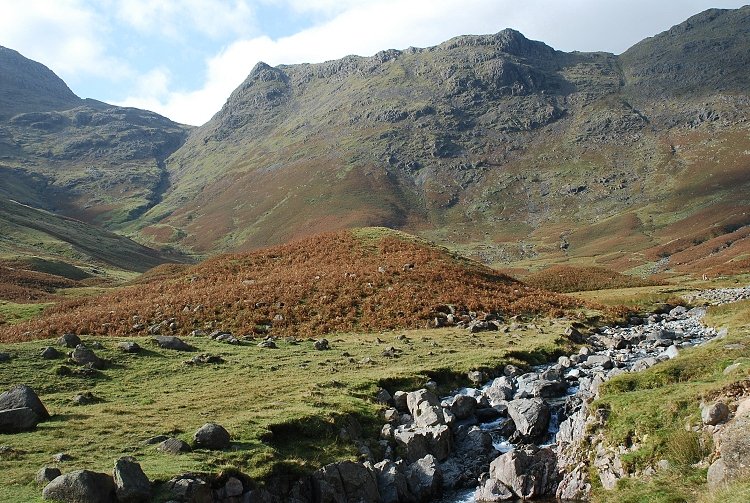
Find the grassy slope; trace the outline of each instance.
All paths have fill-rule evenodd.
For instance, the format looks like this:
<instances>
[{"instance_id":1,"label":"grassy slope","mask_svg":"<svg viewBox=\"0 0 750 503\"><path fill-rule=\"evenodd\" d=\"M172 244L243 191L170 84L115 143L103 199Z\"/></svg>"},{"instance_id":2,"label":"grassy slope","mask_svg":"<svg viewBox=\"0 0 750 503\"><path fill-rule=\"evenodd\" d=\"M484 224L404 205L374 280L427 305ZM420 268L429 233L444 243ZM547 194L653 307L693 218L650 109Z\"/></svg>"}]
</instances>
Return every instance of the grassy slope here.
<instances>
[{"instance_id":1,"label":"grassy slope","mask_svg":"<svg viewBox=\"0 0 750 503\"><path fill-rule=\"evenodd\" d=\"M171 319L178 325L172 333L184 335L198 329L209 331L216 329L230 330L236 334L311 335L339 331L424 327L434 318L436 309L447 304L455 305L458 310L500 312L506 315L573 312L581 304L571 298L529 287L482 265L450 254L444 249L403 234L384 229L366 229L325 234L253 253L219 256L187 269L147 280L100 297L64 304L49 311L44 319L0 330L0 338L6 341L48 337L68 332L115 335L143 333L148 325ZM133 316L138 316L143 326L134 332Z\"/></svg>"},{"instance_id":2,"label":"grassy slope","mask_svg":"<svg viewBox=\"0 0 750 503\"><path fill-rule=\"evenodd\" d=\"M188 470L214 472L229 466L260 478L282 464L289 470L310 470L337 459L356 456L354 446L337 438L345 416L355 417L364 427L368 437L377 438L379 406L371 401L378 384L388 384L391 390L420 386L430 377L447 386L457 384L454 379L472 368L492 368L521 359L535 363L559 350L564 323L539 320L542 330L515 327L510 334L493 332L471 335L462 330L444 329L368 334L337 334L330 336L331 351L316 351L309 340L296 346L279 340L279 349L269 350L250 345L228 346L203 338L188 338L199 350L224 356L226 364L188 367L181 362L194 355L157 349L147 339L135 338L148 351L139 355L125 355L113 349L118 339L100 339L107 349L97 352L113 362L100 378L59 377L54 371L62 362L49 362L38 357L40 348L52 341L40 341L2 346L16 356L10 363L0 364L0 381L6 385L22 381L37 390L54 418L40 425L35 432L0 436L0 443L20 452L14 457L11 451L0 455L0 500L11 502L40 501L40 491L32 482L36 470L50 463L52 454L63 451L74 455L74 461L61 464L63 472L82 467L108 472L119 455L135 455L151 479L163 479ZM189 442L194 431L206 421L216 421L228 428L238 449L220 453L200 451L175 457L157 453L154 446L143 446L142 441L157 434L174 434ZM72 406L73 395L88 390L105 401L92 406ZM404 351L398 359L381 357L382 350L392 345ZM403 332L409 337L405 340L395 338ZM269 430L278 432L269 441ZM371 363L360 363L369 356Z\"/></svg>"}]
</instances>

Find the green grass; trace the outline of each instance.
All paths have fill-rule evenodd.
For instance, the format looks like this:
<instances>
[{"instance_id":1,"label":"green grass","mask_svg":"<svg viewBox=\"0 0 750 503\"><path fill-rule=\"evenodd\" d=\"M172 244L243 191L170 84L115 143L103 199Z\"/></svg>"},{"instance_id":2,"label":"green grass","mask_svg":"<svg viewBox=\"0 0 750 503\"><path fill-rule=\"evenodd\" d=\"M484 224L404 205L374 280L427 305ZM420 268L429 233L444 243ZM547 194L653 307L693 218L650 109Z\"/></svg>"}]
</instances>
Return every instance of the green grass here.
<instances>
[{"instance_id":1,"label":"green grass","mask_svg":"<svg viewBox=\"0 0 750 503\"><path fill-rule=\"evenodd\" d=\"M32 318L38 315L46 308L52 305L52 303L24 304L20 304L8 301L0 300L0 324L7 323L18 323Z\"/></svg>"},{"instance_id":2,"label":"green grass","mask_svg":"<svg viewBox=\"0 0 750 503\"><path fill-rule=\"evenodd\" d=\"M631 471L644 468L662 459L668 459L673 467L651 479L622 479L614 491L608 492L600 489L595 492L595 501L669 502L696 501L698 497L707 491L705 482L706 470L693 465L707 456L713 448L710 437L701 433L686 432L686 425L700 425L700 402L736 382L746 379L750 373L750 366L744 366L729 375L724 375L723 371L730 363L750 361L750 301L709 308L706 325L729 328L728 336L699 347L681 351L680 356L642 372L618 376L605 384L600 398L592 407L606 409L609 413L603 432L609 445L624 445L637 444L638 448L622 456L622 461ZM747 491L747 486L738 486L736 490L730 490L725 500L712 498L705 501L747 501L736 495Z\"/></svg>"},{"instance_id":3,"label":"green grass","mask_svg":"<svg viewBox=\"0 0 750 503\"><path fill-rule=\"evenodd\" d=\"M279 340L279 350L260 349L254 344L230 346L202 338L186 338L202 352L222 355L226 364L189 367L182 362L195 354L158 349L148 339L136 339L147 351L141 355L126 355L114 349L120 339L98 338L106 348L96 352L113 362L98 378L62 377L54 372L64 361L47 362L39 357L40 349L52 340L0 346L15 356L12 362L0 365L0 384L26 383L36 390L54 417L33 432L0 436L0 444L22 452L13 459L0 456L0 501L39 501L40 490L33 485L34 474L58 452L67 452L76 459L61 466L64 473L78 467L110 472L117 456L134 455L152 480L164 480L183 471L216 472L231 466L259 479L276 470L309 471L334 460L357 457L353 444L339 439L339 428L353 418L363 427L367 439L378 439L380 406L371 401L379 384L392 388L417 387L433 377L446 388L463 382L468 369L493 368L508 362L537 363L560 352L563 323L540 321L544 331L522 330L507 334L493 332L471 335L464 330L448 329L372 334L340 334L329 336L331 351L315 351L309 339L295 345ZM157 453L153 446L142 445L144 439L161 434L173 434L189 442L196 428L211 420L228 428L238 449L224 452L198 451L176 457ZM90 406L75 406L70 402L75 394L89 390L104 401ZM381 356L382 349L392 345L404 350L402 357L392 360ZM404 332L408 340L396 340ZM373 363L360 363L368 356Z\"/></svg>"}]
</instances>

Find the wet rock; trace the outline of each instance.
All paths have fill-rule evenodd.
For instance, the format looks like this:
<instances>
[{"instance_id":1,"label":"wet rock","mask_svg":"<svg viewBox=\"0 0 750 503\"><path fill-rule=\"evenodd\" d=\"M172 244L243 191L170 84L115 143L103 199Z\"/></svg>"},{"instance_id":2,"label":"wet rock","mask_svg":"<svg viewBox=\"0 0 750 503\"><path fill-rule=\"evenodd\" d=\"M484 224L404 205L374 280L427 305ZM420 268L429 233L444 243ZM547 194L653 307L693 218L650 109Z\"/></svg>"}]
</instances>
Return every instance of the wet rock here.
<instances>
[{"instance_id":1,"label":"wet rock","mask_svg":"<svg viewBox=\"0 0 750 503\"><path fill-rule=\"evenodd\" d=\"M366 503L378 503L380 499L377 478L374 469L361 463L357 463L350 461L344 461L327 465L313 474L317 494L315 501L330 502L348 501Z\"/></svg>"},{"instance_id":2,"label":"wet rock","mask_svg":"<svg viewBox=\"0 0 750 503\"><path fill-rule=\"evenodd\" d=\"M442 494L442 472L433 456L428 455L409 466L407 470L407 479L409 490L413 495L416 502L423 503L439 498Z\"/></svg>"},{"instance_id":3,"label":"wet rock","mask_svg":"<svg viewBox=\"0 0 750 503\"><path fill-rule=\"evenodd\" d=\"M473 416L477 407L477 402L475 398L465 395L457 395L451 405L451 411L458 420L463 420Z\"/></svg>"},{"instance_id":4,"label":"wet rock","mask_svg":"<svg viewBox=\"0 0 750 503\"><path fill-rule=\"evenodd\" d=\"M546 433L550 418L550 411L549 407L545 401L538 398L532 399L519 399L508 402L508 413L515 425L517 431L516 432L523 440L531 442L540 440Z\"/></svg>"},{"instance_id":5,"label":"wet rock","mask_svg":"<svg viewBox=\"0 0 750 503\"><path fill-rule=\"evenodd\" d=\"M386 460L376 464L374 468L376 474L378 489L382 503L396 503L412 501L414 497L409 490L407 478L404 472L403 462L398 463Z\"/></svg>"},{"instance_id":6,"label":"wet rock","mask_svg":"<svg viewBox=\"0 0 750 503\"><path fill-rule=\"evenodd\" d=\"M493 380L490 386L486 391L486 395L493 404L512 399L515 389L515 384L512 378L504 375Z\"/></svg>"},{"instance_id":7,"label":"wet rock","mask_svg":"<svg viewBox=\"0 0 750 503\"><path fill-rule=\"evenodd\" d=\"M151 484L148 478L134 458L130 457L124 457L116 460L113 470L113 475L118 503L145 503L151 501Z\"/></svg>"},{"instance_id":8,"label":"wet rock","mask_svg":"<svg viewBox=\"0 0 750 503\"><path fill-rule=\"evenodd\" d=\"M421 389L407 394L407 403L408 409L417 427L429 427L439 425L446 424L446 420L439 398L431 392L425 389Z\"/></svg>"},{"instance_id":9,"label":"wet rock","mask_svg":"<svg viewBox=\"0 0 750 503\"><path fill-rule=\"evenodd\" d=\"M439 460L444 460L450 455L452 444L452 438L450 430L447 425L438 425L434 426L423 427L407 426L400 426L394 429L393 434L396 443L400 446L404 453L406 459L413 462L427 455L432 455Z\"/></svg>"},{"instance_id":10,"label":"wet rock","mask_svg":"<svg viewBox=\"0 0 750 503\"><path fill-rule=\"evenodd\" d=\"M228 448L230 445L230 435L224 427L215 423L206 423L194 433L194 437L195 447L213 450L222 450Z\"/></svg>"},{"instance_id":11,"label":"wet rock","mask_svg":"<svg viewBox=\"0 0 750 503\"><path fill-rule=\"evenodd\" d=\"M57 477L46 486L42 493L44 499L75 503L113 503L117 501L115 493L116 489L113 478L107 474L94 472L87 470L78 470Z\"/></svg>"},{"instance_id":12,"label":"wet rock","mask_svg":"<svg viewBox=\"0 0 750 503\"><path fill-rule=\"evenodd\" d=\"M555 493L557 482L556 457L553 450L548 448L525 447L503 454L493 461L490 466L490 478L498 481L507 487L518 497L524 499L530 499Z\"/></svg>"},{"instance_id":13,"label":"wet rock","mask_svg":"<svg viewBox=\"0 0 750 503\"><path fill-rule=\"evenodd\" d=\"M509 488L499 481L488 476L488 474L486 474L479 479L480 484L475 493L475 499L477 502L488 503L493 503L513 500L516 498Z\"/></svg>"}]
</instances>

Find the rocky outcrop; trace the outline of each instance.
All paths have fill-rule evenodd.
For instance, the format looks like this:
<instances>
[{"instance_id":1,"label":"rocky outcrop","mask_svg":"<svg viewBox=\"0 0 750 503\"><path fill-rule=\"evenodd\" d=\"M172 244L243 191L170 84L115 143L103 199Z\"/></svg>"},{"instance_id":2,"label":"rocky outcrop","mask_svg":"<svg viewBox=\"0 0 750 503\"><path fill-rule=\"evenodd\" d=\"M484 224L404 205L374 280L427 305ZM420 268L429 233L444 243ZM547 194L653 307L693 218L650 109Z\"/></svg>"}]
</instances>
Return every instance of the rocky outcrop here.
<instances>
[{"instance_id":1,"label":"rocky outcrop","mask_svg":"<svg viewBox=\"0 0 750 503\"><path fill-rule=\"evenodd\" d=\"M541 449L531 446L503 454L495 459L490 466L489 477L485 479L482 487L478 490L477 499L483 495L498 497L506 493L503 487L508 489L515 497L525 500L553 494L557 486L557 477L556 456L553 450L548 448Z\"/></svg>"}]
</instances>

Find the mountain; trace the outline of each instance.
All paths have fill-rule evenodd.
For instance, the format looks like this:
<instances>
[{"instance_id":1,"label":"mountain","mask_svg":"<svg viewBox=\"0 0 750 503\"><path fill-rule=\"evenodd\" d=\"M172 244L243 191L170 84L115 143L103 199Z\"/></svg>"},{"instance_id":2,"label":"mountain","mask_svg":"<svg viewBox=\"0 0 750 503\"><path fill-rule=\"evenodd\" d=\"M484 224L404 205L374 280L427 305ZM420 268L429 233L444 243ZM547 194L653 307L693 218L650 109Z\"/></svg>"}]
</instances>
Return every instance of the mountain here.
<instances>
[{"instance_id":1,"label":"mountain","mask_svg":"<svg viewBox=\"0 0 750 503\"><path fill-rule=\"evenodd\" d=\"M189 129L153 113L79 98L48 68L0 46L0 261L16 272L3 274L0 287L14 298L29 301L41 297L23 285L7 285L12 276L44 285L56 285L64 278L75 281L91 276L112 281L108 271L142 271L164 262L183 261L184 257L151 249L104 229L134 218L157 202L168 181L163 161L184 142ZM40 273L53 276L39 279Z\"/></svg>"},{"instance_id":2,"label":"mountain","mask_svg":"<svg viewBox=\"0 0 750 503\"><path fill-rule=\"evenodd\" d=\"M184 142L189 129L154 113L131 108L117 107L93 100L79 98L48 68L24 57L12 50L0 47L0 196L36 207L112 228L135 218L158 201L169 182L163 161Z\"/></svg>"},{"instance_id":3,"label":"mountain","mask_svg":"<svg viewBox=\"0 0 750 503\"><path fill-rule=\"evenodd\" d=\"M750 137L747 133L750 7L735 10L709 10L616 56L608 53L564 53L509 29L494 35L458 37L432 48L383 51L371 57L350 57L324 63L272 67L259 62L211 121L193 131L187 141L166 162L170 185L161 201L142 215L135 226L147 238L203 253L251 249L330 229L378 224L421 234L494 264L528 261L565 261L576 257L632 272L652 272L670 268L698 270L723 267L750 252L744 234L727 239L734 244L680 263L669 256L747 227ZM713 253L710 264L699 262ZM676 243L687 232L687 242Z\"/></svg>"}]
</instances>

